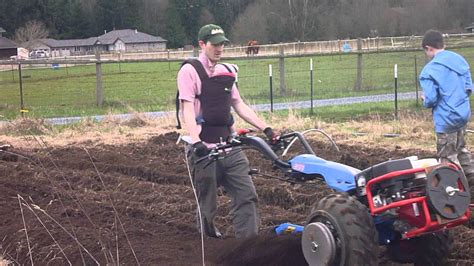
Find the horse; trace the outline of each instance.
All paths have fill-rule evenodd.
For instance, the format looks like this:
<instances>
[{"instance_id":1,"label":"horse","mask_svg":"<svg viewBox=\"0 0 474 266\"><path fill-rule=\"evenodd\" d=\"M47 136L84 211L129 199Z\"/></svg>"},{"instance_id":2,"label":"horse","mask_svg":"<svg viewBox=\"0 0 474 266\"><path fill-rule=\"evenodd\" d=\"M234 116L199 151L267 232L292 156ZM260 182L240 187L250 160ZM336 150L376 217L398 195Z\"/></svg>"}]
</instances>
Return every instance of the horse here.
<instances>
[{"instance_id":1,"label":"horse","mask_svg":"<svg viewBox=\"0 0 474 266\"><path fill-rule=\"evenodd\" d=\"M246 54L249 55L254 54L254 55L258 54L259 50L258 42L255 40L250 40L247 45L247 47Z\"/></svg>"}]
</instances>

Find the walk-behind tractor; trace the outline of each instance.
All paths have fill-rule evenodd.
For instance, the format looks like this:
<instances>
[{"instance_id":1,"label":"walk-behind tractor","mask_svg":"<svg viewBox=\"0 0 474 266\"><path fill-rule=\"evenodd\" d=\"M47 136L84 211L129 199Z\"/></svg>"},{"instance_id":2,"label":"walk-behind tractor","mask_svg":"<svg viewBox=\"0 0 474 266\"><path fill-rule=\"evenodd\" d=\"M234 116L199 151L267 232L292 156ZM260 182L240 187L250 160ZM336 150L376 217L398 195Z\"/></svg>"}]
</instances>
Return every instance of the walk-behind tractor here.
<instances>
[{"instance_id":1,"label":"walk-behind tractor","mask_svg":"<svg viewBox=\"0 0 474 266\"><path fill-rule=\"evenodd\" d=\"M419 159L415 157L387 161L362 170L318 157L301 133L295 132L283 135L277 143L269 144L260 138L248 135L249 130L240 130L238 135L232 140L215 148L208 158L216 159L223 154L219 151L238 146L257 150L273 163L274 167L282 170L285 174L284 180L294 183L310 183L321 179L334 192L315 203L304 227L290 224L282 224L274 229L277 234L292 231L302 231L302 248L306 261L311 265L377 265L380 245L385 245L388 255L393 261L423 265L433 265L442 264L449 254L452 241L448 229L463 224L469 219L470 190L465 176L456 165L439 163L436 159ZM307 152L284 162L278 155L282 150L286 151L297 138Z\"/></svg>"}]
</instances>

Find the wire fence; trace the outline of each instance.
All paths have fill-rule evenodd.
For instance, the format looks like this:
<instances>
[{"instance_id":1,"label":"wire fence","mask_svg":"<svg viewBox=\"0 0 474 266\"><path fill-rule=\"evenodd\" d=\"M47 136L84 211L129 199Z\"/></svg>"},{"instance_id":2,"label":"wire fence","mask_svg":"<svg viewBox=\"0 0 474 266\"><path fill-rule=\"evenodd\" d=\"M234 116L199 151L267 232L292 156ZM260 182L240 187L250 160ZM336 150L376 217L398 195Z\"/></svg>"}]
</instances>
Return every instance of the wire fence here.
<instances>
[{"instance_id":1,"label":"wire fence","mask_svg":"<svg viewBox=\"0 0 474 266\"><path fill-rule=\"evenodd\" d=\"M119 113L127 112L131 109L138 111L162 111L173 110L176 91L176 78L182 59L157 59L141 58L113 60L105 56L98 58L60 58L46 60L4 61L0 62L6 70L0 72L0 111L1 119L12 119L20 114L41 117L87 116L112 112ZM244 56L228 57L223 61L239 65L238 81L240 94L249 104L263 104L314 100L377 95L394 93L395 86L394 71L395 63L398 71L397 88L399 92L415 92L418 88L417 76L428 60L421 49L389 50L377 50L342 53L293 54L286 51L281 45L276 56ZM464 56L470 65L474 65L474 45L466 42L453 50ZM268 78L270 65L273 73L272 78ZM313 68L311 72L311 61Z\"/></svg>"}]
</instances>

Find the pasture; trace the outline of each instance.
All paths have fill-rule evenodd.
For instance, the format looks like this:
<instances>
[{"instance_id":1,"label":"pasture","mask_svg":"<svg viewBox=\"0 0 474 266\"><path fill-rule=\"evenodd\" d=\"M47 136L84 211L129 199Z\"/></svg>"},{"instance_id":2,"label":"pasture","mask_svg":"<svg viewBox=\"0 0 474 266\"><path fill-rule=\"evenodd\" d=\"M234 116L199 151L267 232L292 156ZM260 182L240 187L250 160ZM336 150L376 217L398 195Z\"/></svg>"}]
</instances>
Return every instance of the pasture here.
<instances>
[{"instance_id":1,"label":"pasture","mask_svg":"<svg viewBox=\"0 0 474 266\"><path fill-rule=\"evenodd\" d=\"M102 80L104 91L104 104L102 108L97 107L95 95L96 85L96 65L60 65L58 69L52 69L50 65L44 65L42 69L37 65L33 68L22 67L22 84L24 107L29 111L26 116L39 118L73 116L83 116L114 113L127 113L134 110L139 112L173 110L176 90L176 76L180 62L141 62L137 63L102 63ZM362 79L362 90L354 90L357 73L357 55L349 54L324 55L308 57L285 57L285 95L280 95L279 59L259 59L250 56L242 60L225 60L223 61L239 65L239 89L244 99L251 104L269 103L270 87L267 67L271 64L273 68L273 78L274 102L290 102L310 99L310 74L309 69L310 59L313 59L314 71L314 99L322 99L366 95L393 93L394 89L393 66L398 65L398 88L400 92L415 91L416 85L415 71L419 73L426 61L423 51L411 52L373 53L363 54ZM0 109L1 119L11 119L19 116L20 103L19 76L16 65L11 70L0 72ZM474 48L463 48L456 51L462 54L473 66L474 62ZM415 70L415 57L418 66Z\"/></svg>"}]
</instances>

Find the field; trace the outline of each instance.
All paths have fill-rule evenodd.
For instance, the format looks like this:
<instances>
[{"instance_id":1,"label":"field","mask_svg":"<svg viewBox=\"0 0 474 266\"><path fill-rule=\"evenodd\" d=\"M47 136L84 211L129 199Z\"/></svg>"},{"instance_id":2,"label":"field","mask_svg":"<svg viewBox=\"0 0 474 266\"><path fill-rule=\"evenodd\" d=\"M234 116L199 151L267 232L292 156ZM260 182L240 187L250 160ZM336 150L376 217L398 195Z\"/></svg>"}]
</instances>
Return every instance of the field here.
<instances>
[{"instance_id":1,"label":"field","mask_svg":"<svg viewBox=\"0 0 474 266\"><path fill-rule=\"evenodd\" d=\"M62 65L57 69L51 69L50 65L30 69L23 65L22 82L25 109L29 111L26 115L30 117L42 118L49 117L80 116L114 113L128 113L132 109L138 111L156 111L173 110L176 91L176 76L180 62L142 62L138 63L102 63L102 77L105 99L103 108L96 107L96 70L95 65L76 66ZM273 86L275 102L310 100L310 74L309 69L310 59L313 59L314 71L314 99L322 99L377 94L394 93L393 67L398 64L398 84L400 92L416 90L415 60L416 56L418 74L425 63L426 59L422 51L363 54L362 90L356 91L354 89L357 73L357 55L349 54L285 58L285 80L286 92L285 96L280 96L279 59L256 59L252 57L244 60L233 60L227 61L239 65L239 88L243 97L251 104L270 103L270 89L268 73L268 65L273 65ZM0 120L11 119L19 116L20 103L19 82L19 75L15 65L11 71L0 71ZM474 48L463 48L456 51L464 55L471 65L474 65Z\"/></svg>"},{"instance_id":2,"label":"field","mask_svg":"<svg viewBox=\"0 0 474 266\"><path fill-rule=\"evenodd\" d=\"M172 120L148 120L138 116L129 121L108 120L100 124L85 122L65 128L54 128L35 120L18 120L0 129L0 144L11 144L10 153L0 152L0 253L4 259L17 264L57 265L71 264L176 265L201 265L201 237L194 227L195 202L184 160L182 144L177 145L178 132L174 130ZM297 235L275 237L264 234L269 228L282 222L305 223L312 204L330 191L323 184L313 187L287 184L278 180L255 176L254 180L259 198L259 209L261 216L261 236L252 243L239 243L233 237L229 207L229 198L224 191L220 191L217 225L225 234L225 239L204 239L206 265L305 265ZM434 139L429 112L403 113L400 121L387 120L377 115L342 121L336 124L298 116L291 112L283 117L269 117L269 122L282 130L300 130L314 127L323 129L333 137L341 150L337 153L321 135L308 135L311 144L319 156L361 169L386 160L416 155L422 158L434 156ZM454 241L447 265L472 265L474 261L474 231L463 225L452 230ZM269 173L278 174L258 153L247 152L253 167ZM383 138L384 133L397 132L401 134L399 138ZM380 265L391 265L383 252L380 258ZM354 132L365 132L368 134L356 136ZM468 143L474 142L474 137L469 135Z\"/></svg>"}]
</instances>

